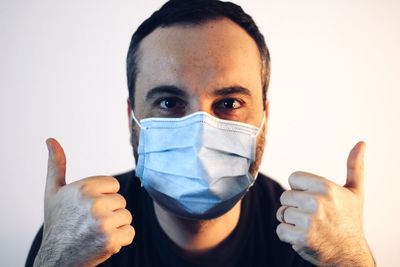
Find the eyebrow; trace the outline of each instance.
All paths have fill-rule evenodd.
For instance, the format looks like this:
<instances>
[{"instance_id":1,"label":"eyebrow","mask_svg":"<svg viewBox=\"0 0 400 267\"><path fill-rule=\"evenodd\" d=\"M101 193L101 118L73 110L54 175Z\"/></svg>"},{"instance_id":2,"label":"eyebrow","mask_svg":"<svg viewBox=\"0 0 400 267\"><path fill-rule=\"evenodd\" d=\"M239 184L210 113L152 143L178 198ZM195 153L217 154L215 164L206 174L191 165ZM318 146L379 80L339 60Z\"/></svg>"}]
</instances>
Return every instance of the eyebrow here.
<instances>
[{"instance_id":1,"label":"eyebrow","mask_svg":"<svg viewBox=\"0 0 400 267\"><path fill-rule=\"evenodd\" d=\"M185 98L188 98L188 94L186 91L179 88L175 86L169 85L161 85L163 86L159 86L155 87L148 91L146 95L146 101L147 101L156 97L156 95L161 94L170 94L178 96ZM215 90L212 94L218 96L225 96L235 94L241 94L249 96L251 96L251 91L248 89L244 87L240 86L228 86L230 87L226 87L220 88Z\"/></svg>"},{"instance_id":2,"label":"eyebrow","mask_svg":"<svg viewBox=\"0 0 400 267\"><path fill-rule=\"evenodd\" d=\"M148 100L156 97L156 95L161 94L170 94L182 97L188 97L188 96L187 92L175 86L165 85L161 85L163 86L159 86L155 87L148 91L148 92L146 95L146 100Z\"/></svg>"},{"instance_id":3,"label":"eyebrow","mask_svg":"<svg viewBox=\"0 0 400 267\"><path fill-rule=\"evenodd\" d=\"M214 95L220 96L224 96L234 94L241 94L249 96L251 96L251 91L248 89L244 87L240 86L228 86L230 87L226 87L218 89L213 92Z\"/></svg>"}]
</instances>

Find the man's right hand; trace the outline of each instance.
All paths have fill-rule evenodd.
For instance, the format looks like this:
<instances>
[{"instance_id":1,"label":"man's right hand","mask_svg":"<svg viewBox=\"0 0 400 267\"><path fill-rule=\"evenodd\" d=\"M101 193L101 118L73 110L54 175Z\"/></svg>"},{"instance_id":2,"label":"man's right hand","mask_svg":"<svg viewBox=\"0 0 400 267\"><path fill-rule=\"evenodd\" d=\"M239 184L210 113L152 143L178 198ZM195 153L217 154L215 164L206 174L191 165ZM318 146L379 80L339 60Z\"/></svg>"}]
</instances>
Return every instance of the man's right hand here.
<instances>
[{"instance_id":1,"label":"man's right hand","mask_svg":"<svg viewBox=\"0 0 400 267\"><path fill-rule=\"evenodd\" d=\"M65 181L66 165L66 159L62 146L54 139L50 138L46 141L49 152L48 167L45 194L44 209L45 213L42 244L35 260L35 266L94 266L100 264L119 251L122 246L130 245L136 233L131 225L132 219L131 213L126 209L126 200L118 193L120 186L116 178L109 176L93 176L71 183L67 185Z\"/></svg>"}]
</instances>

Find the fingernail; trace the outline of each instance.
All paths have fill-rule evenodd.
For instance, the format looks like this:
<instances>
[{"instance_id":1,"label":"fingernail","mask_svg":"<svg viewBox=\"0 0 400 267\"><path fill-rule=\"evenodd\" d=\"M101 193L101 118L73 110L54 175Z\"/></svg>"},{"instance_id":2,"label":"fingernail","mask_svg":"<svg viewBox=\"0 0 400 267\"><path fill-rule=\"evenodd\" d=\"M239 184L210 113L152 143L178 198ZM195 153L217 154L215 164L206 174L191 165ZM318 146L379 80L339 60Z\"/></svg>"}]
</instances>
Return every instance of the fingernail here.
<instances>
[{"instance_id":1,"label":"fingernail","mask_svg":"<svg viewBox=\"0 0 400 267\"><path fill-rule=\"evenodd\" d=\"M49 140L51 139L47 139L46 142L46 143L49 153L52 153L52 148Z\"/></svg>"}]
</instances>

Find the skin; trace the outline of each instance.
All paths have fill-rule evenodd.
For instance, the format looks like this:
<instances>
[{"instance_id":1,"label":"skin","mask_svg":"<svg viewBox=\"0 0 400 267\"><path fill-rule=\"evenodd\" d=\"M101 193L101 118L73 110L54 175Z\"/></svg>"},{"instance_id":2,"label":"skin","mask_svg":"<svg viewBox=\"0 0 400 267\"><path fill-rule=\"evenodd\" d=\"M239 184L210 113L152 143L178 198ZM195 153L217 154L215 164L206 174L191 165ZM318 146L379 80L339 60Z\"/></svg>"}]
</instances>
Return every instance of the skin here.
<instances>
[{"instance_id":1,"label":"skin","mask_svg":"<svg viewBox=\"0 0 400 267\"><path fill-rule=\"evenodd\" d=\"M261 70L260 59L256 45L246 32L227 18L198 25L184 26L180 25L157 29L142 41L140 46L139 69L136 83L135 104L135 116L139 119L151 117L181 117L197 111L204 111L223 119L240 121L259 127L264 112L268 121L268 101L266 111L262 109ZM285 213L289 220L278 225L277 232L280 239L291 244L297 253L305 259L319 266L374 266L374 261L364 237L362 223L362 209L363 197L359 189L362 183L362 162L365 144L360 142L350 153L348 163L348 183L343 187L334 184L327 179L310 173L294 172L289 179L292 190L282 193L282 206L277 213L278 221L284 207L289 206ZM213 248L224 240L233 230L237 224L240 214L240 201L233 209L216 219L208 221L198 221L178 217L154 203L157 218L165 233L186 253L198 254ZM254 175L257 171L264 150L266 127L258 138L257 160L250 170ZM215 93L221 88L239 85L248 89L251 94L227 94L222 97ZM152 90L161 86L171 86L180 90L182 94L161 91L153 96ZM139 127L131 124L133 149L137 151ZM239 105L220 105L229 99L238 100ZM128 114L130 124L132 104L128 102ZM311 205L313 210L306 210Z\"/></svg>"},{"instance_id":2,"label":"skin","mask_svg":"<svg viewBox=\"0 0 400 267\"><path fill-rule=\"evenodd\" d=\"M347 179L344 187L336 184L323 177L305 172L294 172L289 178L290 190L285 191L281 196L280 200L282 205L277 212L277 219L281 222L276 230L279 237L282 241L290 243L295 251L305 259L318 266L376 266L363 232L363 210L364 190L363 186L364 178L364 165L363 160L365 149L365 142L358 142L350 152L347 162Z\"/></svg>"},{"instance_id":3,"label":"skin","mask_svg":"<svg viewBox=\"0 0 400 267\"><path fill-rule=\"evenodd\" d=\"M48 169L46 182L44 208L44 226L42 243L33 266L96 266L120 250L122 246L130 244L134 238L135 232L131 224L133 215L125 208L126 204L125 199L117 193L120 187L119 182L112 176L96 176L85 178L67 185L65 180L66 166L66 158L63 148L55 139L50 138L46 142L49 150Z\"/></svg>"},{"instance_id":4,"label":"skin","mask_svg":"<svg viewBox=\"0 0 400 267\"><path fill-rule=\"evenodd\" d=\"M139 69L136 83L135 114L138 119L153 117L181 117L197 111L204 111L219 118L247 123L258 127L265 115L265 124L257 140L256 162L249 169L255 176L262 158L268 115L268 101L264 111L262 102L261 63L257 46L244 30L226 18L196 25L158 28L143 40L140 46ZM43 240L34 266L95 266L104 261L134 240L135 231L131 225L132 215L125 209L126 201L118 192L120 183L112 176L93 176L68 184L65 179L66 157L61 145L54 139L47 139L49 156L45 195L45 214ZM375 266L364 237L362 223L363 189L363 158L365 143L358 143L350 154L348 161L348 178L345 186L336 185L327 179L310 173L296 172L288 178L292 189L282 193L281 202L283 207L278 210L277 217L281 222L277 229L277 234L282 241L290 243L303 258L319 266ZM240 201L229 211L220 217L212 220L201 221L178 217L162 209L158 204L154 203L156 216L163 230L181 249L183 253L200 254L213 248L222 242L236 228L240 215ZM139 127L132 124L131 112L132 106L128 100L128 114L132 145L136 156ZM283 222L281 215L284 207L290 207L285 210Z\"/></svg>"},{"instance_id":5,"label":"skin","mask_svg":"<svg viewBox=\"0 0 400 267\"><path fill-rule=\"evenodd\" d=\"M144 39L139 48L139 62L135 96L135 116L139 119L154 117L181 117L197 111L203 111L222 119L238 121L260 127L264 113L268 121L268 103L265 111L263 107L260 54L254 40L240 27L228 19L222 19L217 21L210 21L197 26L192 25L188 26L180 25L157 29ZM157 218L162 228L171 239L186 252L195 253L201 253L213 248L221 242L233 231L239 220L241 201L229 211L220 217L212 220L202 221L178 217L154 203ZM265 139L265 126L257 139L258 146L256 160L251 169L254 176L257 171L261 160ZM138 125L130 125L132 131L132 142L135 152L137 149L139 129ZM176 88L179 93L156 89L163 86L170 86ZM234 92L226 88L235 87L246 88ZM128 116L131 123L131 106L128 101ZM154 90L158 91L153 95Z\"/></svg>"}]
</instances>

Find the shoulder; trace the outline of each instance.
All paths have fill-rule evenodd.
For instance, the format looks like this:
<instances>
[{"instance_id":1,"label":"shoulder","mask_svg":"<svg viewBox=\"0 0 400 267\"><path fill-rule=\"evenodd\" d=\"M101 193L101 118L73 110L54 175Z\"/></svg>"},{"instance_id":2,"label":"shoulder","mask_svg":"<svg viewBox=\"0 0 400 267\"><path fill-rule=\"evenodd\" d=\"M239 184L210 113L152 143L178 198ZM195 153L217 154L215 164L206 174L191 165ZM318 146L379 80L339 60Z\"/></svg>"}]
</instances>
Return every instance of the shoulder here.
<instances>
[{"instance_id":1,"label":"shoulder","mask_svg":"<svg viewBox=\"0 0 400 267\"><path fill-rule=\"evenodd\" d=\"M275 214L278 209L281 205L280 201L280 197L285 190L278 182L267 176L263 174L259 173L256 180L254 184L250 189L246 197L247 199L246 201L250 203L251 208L254 212L259 213L265 222L269 222L275 224L279 223L275 221Z\"/></svg>"},{"instance_id":2,"label":"shoulder","mask_svg":"<svg viewBox=\"0 0 400 267\"><path fill-rule=\"evenodd\" d=\"M130 171L125 172L114 175L113 176L122 184L126 185L130 180L130 179L135 177L135 172L134 170L130 170Z\"/></svg>"},{"instance_id":3,"label":"shoulder","mask_svg":"<svg viewBox=\"0 0 400 267\"><path fill-rule=\"evenodd\" d=\"M261 191L265 197L276 199L280 197L280 196L285 190L278 182L268 176L261 173L258 174L258 175L254 186L257 191Z\"/></svg>"},{"instance_id":4,"label":"shoulder","mask_svg":"<svg viewBox=\"0 0 400 267\"><path fill-rule=\"evenodd\" d=\"M118 181L120 184L120 188L119 193L125 197L133 193L132 192L140 189L140 180L136 177L134 169L126 172L115 175L114 176Z\"/></svg>"}]
</instances>

